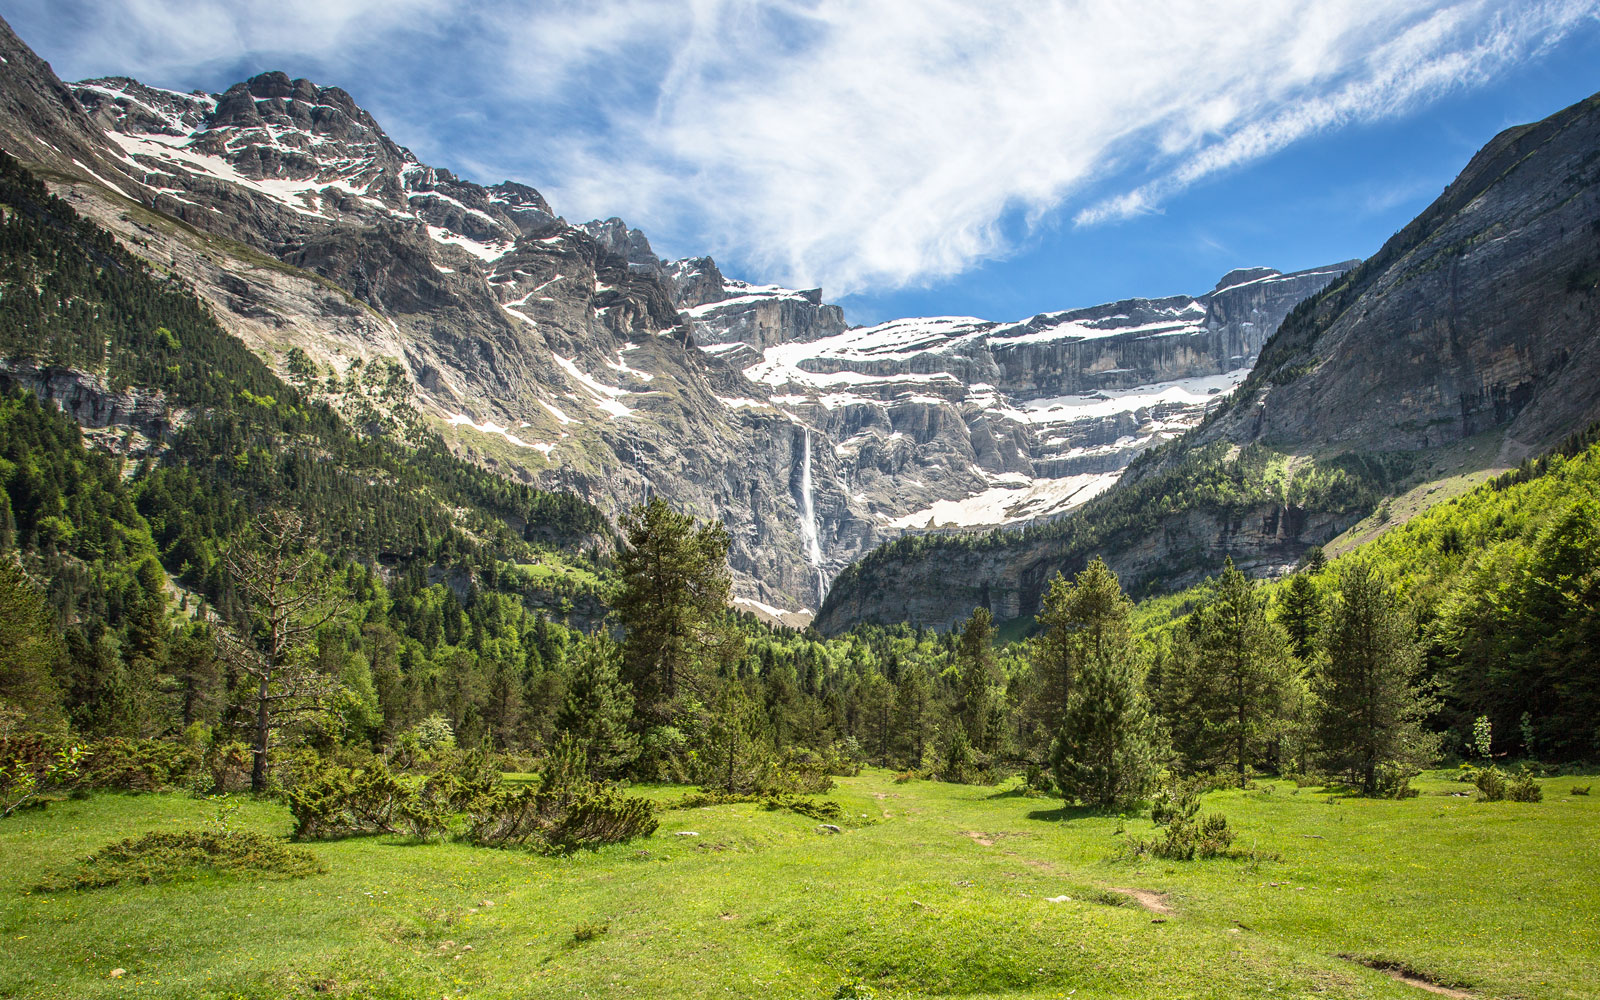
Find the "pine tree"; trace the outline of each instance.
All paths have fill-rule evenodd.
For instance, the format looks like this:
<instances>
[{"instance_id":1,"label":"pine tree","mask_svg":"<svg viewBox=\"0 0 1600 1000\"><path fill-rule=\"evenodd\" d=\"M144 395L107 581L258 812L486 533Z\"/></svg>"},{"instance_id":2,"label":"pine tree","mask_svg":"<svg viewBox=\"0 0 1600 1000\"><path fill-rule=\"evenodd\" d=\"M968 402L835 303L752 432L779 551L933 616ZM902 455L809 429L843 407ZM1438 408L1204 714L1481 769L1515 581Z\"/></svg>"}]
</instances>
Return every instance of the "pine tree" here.
<instances>
[{"instance_id":1,"label":"pine tree","mask_svg":"<svg viewBox=\"0 0 1600 1000\"><path fill-rule=\"evenodd\" d=\"M266 791L273 729L313 712L325 711L337 682L309 668L306 654L318 632L341 612L346 601L323 571L310 537L298 515L279 511L261 515L255 525L260 545L237 543L228 550L225 561L231 581L246 598L251 630L247 635L227 628L217 632L226 660L253 685L245 699L253 717L249 724L252 752L251 791Z\"/></svg>"},{"instance_id":2,"label":"pine tree","mask_svg":"<svg viewBox=\"0 0 1600 1000\"><path fill-rule=\"evenodd\" d=\"M1126 807L1148 792L1159 768L1158 734L1143 688L1143 677L1131 627L1132 606L1123 593L1118 580L1098 558L1060 596L1057 621L1063 626L1062 643L1068 654L1075 682L1051 752L1051 764L1064 797L1100 807Z\"/></svg>"},{"instance_id":3,"label":"pine tree","mask_svg":"<svg viewBox=\"0 0 1600 1000\"><path fill-rule=\"evenodd\" d=\"M897 750L908 767L914 769L923 767L929 733L934 721L934 709L932 687L925 668L919 661L902 665L895 695L895 728Z\"/></svg>"},{"instance_id":4,"label":"pine tree","mask_svg":"<svg viewBox=\"0 0 1600 1000\"><path fill-rule=\"evenodd\" d=\"M1052 580L1036 619L1041 630L1031 649L1029 660L1037 688L1032 709L1047 732L1054 734L1062 726L1070 706L1076 676L1088 661L1103 657L1105 651L1126 648L1131 641L1129 605L1117 579L1101 558L1095 557L1071 584L1059 572Z\"/></svg>"},{"instance_id":5,"label":"pine tree","mask_svg":"<svg viewBox=\"0 0 1600 1000\"><path fill-rule=\"evenodd\" d=\"M979 607L974 609L961 631L955 654L958 672L954 712L972 747L983 753L992 752L994 740L999 734L991 731L991 717L999 680L993 647L994 630L991 613L985 608Z\"/></svg>"},{"instance_id":6,"label":"pine tree","mask_svg":"<svg viewBox=\"0 0 1600 1000\"><path fill-rule=\"evenodd\" d=\"M63 724L61 696L53 673L62 665L65 652L53 619L43 598L28 579L14 554L0 554L0 705L21 713L23 724L27 729L56 729Z\"/></svg>"},{"instance_id":7,"label":"pine tree","mask_svg":"<svg viewBox=\"0 0 1600 1000\"><path fill-rule=\"evenodd\" d=\"M724 682L713 701L702 759L701 784L733 792L753 792L772 761L772 749L760 703L752 697L741 681L729 680Z\"/></svg>"},{"instance_id":8,"label":"pine tree","mask_svg":"<svg viewBox=\"0 0 1600 1000\"><path fill-rule=\"evenodd\" d=\"M610 638L602 632L579 643L574 652L571 675L562 706L555 719L557 729L575 739L584 750L592 778L607 779L617 777L639 756L640 738L630 730L634 707L632 691L620 676L620 651Z\"/></svg>"},{"instance_id":9,"label":"pine tree","mask_svg":"<svg viewBox=\"0 0 1600 1000\"><path fill-rule=\"evenodd\" d=\"M729 536L719 522L697 526L691 517L673 512L662 499L652 498L647 504L631 509L620 521L626 544L617 558L621 584L612 608L626 633L622 649L623 674L634 689L636 713L645 725L663 724L671 718L680 686L702 687L709 676L734 664L743 653L743 641L727 611L731 582L726 563Z\"/></svg>"},{"instance_id":10,"label":"pine tree","mask_svg":"<svg viewBox=\"0 0 1600 1000\"><path fill-rule=\"evenodd\" d=\"M1295 574L1290 578L1279 604L1279 620L1290 641L1290 647L1295 656L1303 661L1309 660L1315 649L1323 611L1321 596L1309 572L1303 571Z\"/></svg>"},{"instance_id":11,"label":"pine tree","mask_svg":"<svg viewBox=\"0 0 1600 1000\"><path fill-rule=\"evenodd\" d=\"M1437 737L1423 733L1418 724L1434 704L1412 680L1419 656L1409 616L1370 565L1354 561L1340 571L1338 593L1328 616L1324 651L1313 674L1313 688L1319 699L1315 733L1326 766L1358 783L1363 795L1377 793L1379 767L1386 764L1423 767L1437 757Z\"/></svg>"},{"instance_id":12,"label":"pine tree","mask_svg":"<svg viewBox=\"0 0 1600 1000\"><path fill-rule=\"evenodd\" d=\"M1194 662L1177 668L1186 689L1173 695L1188 717L1175 720L1172 728L1189 736L1189 743L1177 745L1195 768L1230 765L1235 769L1242 787L1247 781L1251 763L1266 756L1283 729L1279 711L1286 697L1286 687L1297 683L1283 631L1268 619L1262 597L1229 558L1221 575L1209 582L1207 601L1190 619Z\"/></svg>"}]
</instances>

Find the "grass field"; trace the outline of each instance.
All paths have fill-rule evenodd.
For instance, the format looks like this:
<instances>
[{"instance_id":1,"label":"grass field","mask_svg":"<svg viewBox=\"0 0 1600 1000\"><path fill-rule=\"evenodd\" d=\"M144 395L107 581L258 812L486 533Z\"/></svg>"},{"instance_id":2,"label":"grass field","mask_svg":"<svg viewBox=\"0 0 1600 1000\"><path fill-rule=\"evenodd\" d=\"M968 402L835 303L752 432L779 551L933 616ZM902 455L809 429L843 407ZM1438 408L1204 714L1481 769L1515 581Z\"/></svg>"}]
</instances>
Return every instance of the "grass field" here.
<instances>
[{"instance_id":1,"label":"grass field","mask_svg":"<svg viewBox=\"0 0 1600 1000\"><path fill-rule=\"evenodd\" d=\"M1427 992L1356 962L1391 963L1482 997L1600 997L1600 798L1569 794L1590 779L1547 778L1542 804L1484 803L1450 795L1470 788L1439 772L1418 782L1423 795L1403 802L1354 800L1282 783L1206 796L1205 809L1226 812L1244 848L1279 854L1280 861L1118 861L1119 830L1148 835L1149 820L1062 812L1057 801L997 788L894 781L887 772L869 771L829 793L852 817L836 835L797 815L743 804L666 812L654 837L564 859L383 837L312 844L327 872L287 882L225 879L42 894L29 888L107 842L140 833L207 826L215 806L184 795L99 795L0 822L0 997L830 997L845 980L859 979L883 996L1044 997L1428 997ZM280 835L291 825L284 806L247 801L235 824ZM1118 890L1145 890L1157 914ZM681 789L645 788L642 793L669 800Z\"/></svg>"}]
</instances>

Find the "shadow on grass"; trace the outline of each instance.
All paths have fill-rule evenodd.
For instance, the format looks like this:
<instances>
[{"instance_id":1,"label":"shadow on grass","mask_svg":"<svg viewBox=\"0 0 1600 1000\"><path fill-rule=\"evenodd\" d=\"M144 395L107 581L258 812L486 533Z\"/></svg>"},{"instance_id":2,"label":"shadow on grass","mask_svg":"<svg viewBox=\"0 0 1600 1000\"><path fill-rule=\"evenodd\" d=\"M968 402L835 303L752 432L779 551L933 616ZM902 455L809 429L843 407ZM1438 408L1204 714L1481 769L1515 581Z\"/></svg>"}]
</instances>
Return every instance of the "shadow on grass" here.
<instances>
[{"instance_id":1,"label":"shadow on grass","mask_svg":"<svg viewBox=\"0 0 1600 1000\"><path fill-rule=\"evenodd\" d=\"M1054 809L1042 809L1030 811L1026 815L1026 819L1048 821L1062 821L1098 817L1116 816L1118 813L1094 807L1081 805L1073 806L1061 805Z\"/></svg>"}]
</instances>

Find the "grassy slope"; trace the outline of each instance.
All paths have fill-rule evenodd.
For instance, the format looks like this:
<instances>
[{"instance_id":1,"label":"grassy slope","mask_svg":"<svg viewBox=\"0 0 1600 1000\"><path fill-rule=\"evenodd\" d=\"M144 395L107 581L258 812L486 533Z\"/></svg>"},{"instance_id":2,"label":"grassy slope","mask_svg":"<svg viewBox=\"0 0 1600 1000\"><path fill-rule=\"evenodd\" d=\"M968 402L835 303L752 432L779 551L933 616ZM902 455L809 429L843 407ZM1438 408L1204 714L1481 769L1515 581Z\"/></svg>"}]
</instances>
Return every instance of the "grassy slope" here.
<instances>
[{"instance_id":1,"label":"grassy slope","mask_svg":"<svg viewBox=\"0 0 1600 1000\"><path fill-rule=\"evenodd\" d=\"M0 996L360 996L384 997L665 996L828 997L846 975L860 975L891 994L1040 997L1422 996L1414 989L1337 956L1390 960L1492 996L1599 997L1600 927L1593 890L1600 862L1590 848L1600 830L1600 797L1570 797L1571 778L1547 779L1543 804L1482 804L1448 794L1468 787L1433 776L1422 797L1402 802L1341 799L1307 789L1217 793L1206 804L1227 811L1246 844L1283 854L1281 862L1112 861L1118 818L1072 815L1062 823L1056 802L987 788L892 781L886 772L868 772L833 793L860 825L826 837L807 818L740 805L668 813L654 838L566 859L376 837L315 845L329 872L295 882L214 882L44 895L24 892L45 873L111 840L143 831L203 826L211 806L183 795L98 796L0 823ZM1175 913L1161 924L1135 905L1107 905L1111 886L1165 891ZM284 807L250 802L241 814L247 827L281 834L290 824ZM581 945L571 939L575 924L609 921L609 933ZM1146 833L1148 820L1129 820L1129 831Z\"/></svg>"}]
</instances>

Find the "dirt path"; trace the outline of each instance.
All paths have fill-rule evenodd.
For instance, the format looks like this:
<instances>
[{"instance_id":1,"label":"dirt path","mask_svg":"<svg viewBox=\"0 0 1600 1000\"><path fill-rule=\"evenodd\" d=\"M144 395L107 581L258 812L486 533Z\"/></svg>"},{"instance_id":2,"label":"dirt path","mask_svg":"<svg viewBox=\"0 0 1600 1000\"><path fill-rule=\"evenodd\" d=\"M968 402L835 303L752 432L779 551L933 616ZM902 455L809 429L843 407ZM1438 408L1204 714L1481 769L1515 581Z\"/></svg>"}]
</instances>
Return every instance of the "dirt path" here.
<instances>
[{"instance_id":1,"label":"dirt path","mask_svg":"<svg viewBox=\"0 0 1600 1000\"><path fill-rule=\"evenodd\" d=\"M1155 891L1135 888L1111 887L1110 891L1125 895L1133 899L1150 912L1165 916L1173 914L1173 910L1167 901L1167 895Z\"/></svg>"},{"instance_id":2,"label":"dirt path","mask_svg":"<svg viewBox=\"0 0 1600 1000\"><path fill-rule=\"evenodd\" d=\"M1347 955L1339 956L1380 972L1396 980L1437 995L1454 998L1454 1000L1472 1000L1474 995L1466 990L1442 985L1403 967L1388 963L1368 961Z\"/></svg>"}]
</instances>

